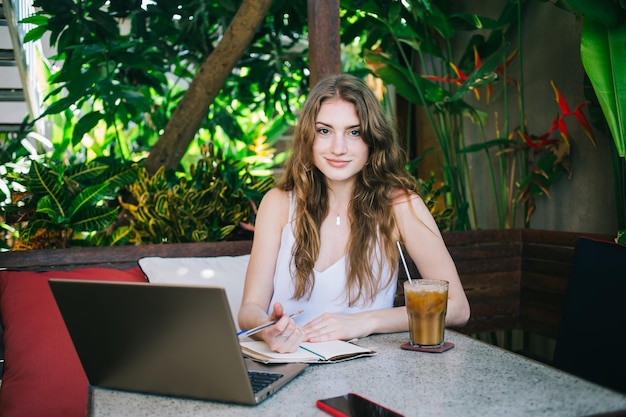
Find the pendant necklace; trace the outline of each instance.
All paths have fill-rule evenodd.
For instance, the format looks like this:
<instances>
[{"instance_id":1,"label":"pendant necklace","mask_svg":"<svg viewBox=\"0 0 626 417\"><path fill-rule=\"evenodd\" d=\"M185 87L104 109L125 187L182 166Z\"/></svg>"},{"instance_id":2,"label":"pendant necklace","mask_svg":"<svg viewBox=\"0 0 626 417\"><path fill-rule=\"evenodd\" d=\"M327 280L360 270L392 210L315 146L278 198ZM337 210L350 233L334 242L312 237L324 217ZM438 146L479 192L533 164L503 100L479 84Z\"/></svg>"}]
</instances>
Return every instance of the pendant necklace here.
<instances>
[{"instance_id":1,"label":"pendant necklace","mask_svg":"<svg viewBox=\"0 0 626 417\"><path fill-rule=\"evenodd\" d=\"M336 224L337 226L341 225L341 219L339 214L337 214L336 219Z\"/></svg>"}]
</instances>

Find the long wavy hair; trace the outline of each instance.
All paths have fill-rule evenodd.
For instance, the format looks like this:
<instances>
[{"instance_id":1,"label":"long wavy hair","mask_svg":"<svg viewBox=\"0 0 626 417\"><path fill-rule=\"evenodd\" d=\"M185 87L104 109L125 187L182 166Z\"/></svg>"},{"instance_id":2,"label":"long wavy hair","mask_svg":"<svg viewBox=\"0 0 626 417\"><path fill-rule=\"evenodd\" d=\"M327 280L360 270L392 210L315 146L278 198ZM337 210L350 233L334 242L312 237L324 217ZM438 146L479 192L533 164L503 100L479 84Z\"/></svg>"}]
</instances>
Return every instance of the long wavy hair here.
<instances>
[{"instance_id":1,"label":"long wavy hair","mask_svg":"<svg viewBox=\"0 0 626 417\"><path fill-rule=\"evenodd\" d=\"M379 291L392 283L397 270L399 256L395 241L396 222L392 212L392 200L394 192L403 189L408 197L409 191L418 192L417 181L405 170L406 156L397 141L395 130L387 119L371 89L362 80L347 74L338 74L320 81L311 91L305 103L294 132L291 157L286 161L285 172L277 186L283 190L291 192L295 200L294 225L295 244L292 254L295 267L294 288L294 299L310 298L314 283L313 269L320 252L320 227L329 210L328 189L325 177L314 164L312 149L316 134L315 121L324 101L338 98L353 104L360 121L360 129L362 138L369 148L368 161L357 177L355 188L348 210L351 227L347 250L347 273L346 294L349 305L353 306L360 300L370 304ZM387 261L391 269L389 277L382 277L383 256Z\"/></svg>"}]
</instances>

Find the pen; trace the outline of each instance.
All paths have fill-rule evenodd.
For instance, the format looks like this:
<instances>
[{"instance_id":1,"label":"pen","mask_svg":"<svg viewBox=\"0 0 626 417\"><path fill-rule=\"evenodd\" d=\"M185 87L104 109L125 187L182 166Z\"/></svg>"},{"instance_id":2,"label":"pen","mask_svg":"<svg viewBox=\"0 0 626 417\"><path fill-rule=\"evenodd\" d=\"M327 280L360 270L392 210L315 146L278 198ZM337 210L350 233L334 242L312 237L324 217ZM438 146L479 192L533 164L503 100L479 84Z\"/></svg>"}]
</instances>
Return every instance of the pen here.
<instances>
[{"instance_id":1,"label":"pen","mask_svg":"<svg viewBox=\"0 0 626 417\"><path fill-rule=\"evenodd\" d=\"M275 324L278 320L273 320L269 322L248 330L242 330L237 333L237 336L240 338L248 337L253 335L270 326ZM293 313L288 316L291 318L295 317L303 313L303 309Z\"/></svg>"}]
</instances>

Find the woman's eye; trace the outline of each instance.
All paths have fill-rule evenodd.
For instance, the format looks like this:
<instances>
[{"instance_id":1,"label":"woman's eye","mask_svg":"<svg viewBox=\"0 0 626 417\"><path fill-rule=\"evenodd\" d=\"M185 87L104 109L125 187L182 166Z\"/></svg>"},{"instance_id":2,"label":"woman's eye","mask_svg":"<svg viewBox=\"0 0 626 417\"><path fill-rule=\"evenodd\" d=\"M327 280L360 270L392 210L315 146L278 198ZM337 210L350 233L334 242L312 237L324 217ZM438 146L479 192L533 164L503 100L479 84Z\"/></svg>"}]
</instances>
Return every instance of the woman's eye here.
<instances>
[{"instance_id":1,"label":"woman's eye","mask_svg":"<svg viewBox=\"0 0 626 417\"><path fill-rule=\"evenodd\" d=\"M358 136L356 137L360 136L360 130L358 130L354 129L356 130L351 130L349 133L350 136Z\"/></svg>"},{"instance_id":2,"label":"woman's eye","mask_svg":"<svg viewBox=\"0 0 626 417\"><path fill-rule=\"evenodd\" d=\"M323 135L325 135L329 133L329 130L326 128L319 128L318 127L317 132Z\"/></svg>"}]
</instances>

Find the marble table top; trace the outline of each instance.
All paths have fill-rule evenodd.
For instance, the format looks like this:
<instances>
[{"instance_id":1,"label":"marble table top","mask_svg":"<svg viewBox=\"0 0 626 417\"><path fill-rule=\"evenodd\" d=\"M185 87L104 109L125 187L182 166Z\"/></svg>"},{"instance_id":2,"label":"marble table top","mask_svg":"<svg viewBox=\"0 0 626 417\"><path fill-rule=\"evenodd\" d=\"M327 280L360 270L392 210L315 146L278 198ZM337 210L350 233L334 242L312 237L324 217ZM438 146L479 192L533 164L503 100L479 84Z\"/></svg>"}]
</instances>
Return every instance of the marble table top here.
<instances>
[{"instance_id":1,"label":"marble table top","mask_svg":"<svg viewBox=\"0 0 626 417\"><path fill-rule=\"evenodd\" d=\"M447 416L479 417L490 416L582 416L618 410L626 410L626 396L604 388L527 358L476 340L456 332L446 330L446 340L455 344L455 348L443 353L426 353L403 350L399 346L408 340L408 333L376 335L359 340L358 344L379 351L378 355L335 364L310 365L303 373L258 406L245 406L118 391L94 387L90 388L89 417L125 416L129 417L160 416L303 416L329 416L315 406L316 400L355 392L408 416L442 417Z\"/></svg>"}]
</instances>

